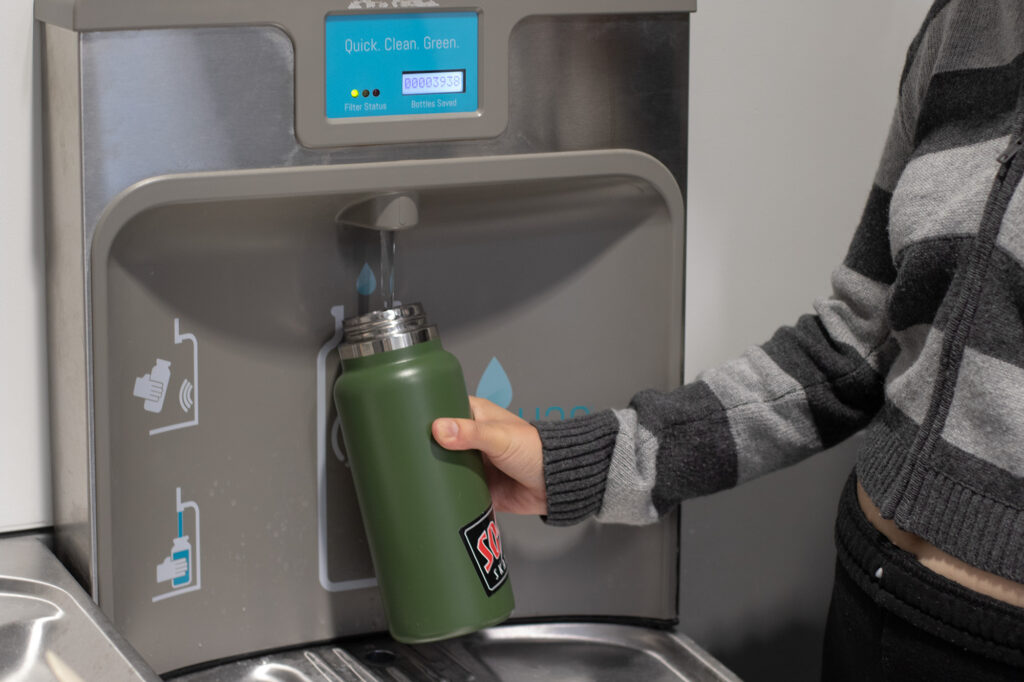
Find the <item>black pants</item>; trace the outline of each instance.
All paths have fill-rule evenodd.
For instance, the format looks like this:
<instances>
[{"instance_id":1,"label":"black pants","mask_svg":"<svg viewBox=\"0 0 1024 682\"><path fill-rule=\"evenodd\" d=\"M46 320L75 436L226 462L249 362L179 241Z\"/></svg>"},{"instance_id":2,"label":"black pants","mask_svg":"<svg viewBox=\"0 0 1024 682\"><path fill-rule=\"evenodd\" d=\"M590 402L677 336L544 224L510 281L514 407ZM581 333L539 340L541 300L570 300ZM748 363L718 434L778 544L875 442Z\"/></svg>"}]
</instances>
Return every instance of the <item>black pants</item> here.
<instances>
[{"instance_id":1,"label":"black pants","mask_svg":"<svg viewBox=\"0 0 1024 682\"><path fill-rule=\"evenodd\" d=\"M824 645L823 680L860 682L891 681L974 681L1005 680L1024 681L1024 610L973 592L924 568L908 553L895 546L867 521L857 503L854 478L850 479L842 495L836 528L838 559Z\"/></svg>"}]
</instances>

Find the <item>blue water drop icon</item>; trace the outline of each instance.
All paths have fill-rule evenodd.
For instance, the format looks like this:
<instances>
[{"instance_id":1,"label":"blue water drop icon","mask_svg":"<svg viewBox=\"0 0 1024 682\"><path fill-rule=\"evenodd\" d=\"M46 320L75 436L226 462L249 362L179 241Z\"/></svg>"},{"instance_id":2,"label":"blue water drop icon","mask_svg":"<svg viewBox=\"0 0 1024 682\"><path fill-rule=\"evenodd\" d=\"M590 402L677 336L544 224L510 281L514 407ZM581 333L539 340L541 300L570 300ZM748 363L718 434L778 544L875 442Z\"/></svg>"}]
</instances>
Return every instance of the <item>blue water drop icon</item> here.
<instances>
[{"instance_id":1,"label":"blue water drop icon","mask_svg":"<svg viewBox=\"0 0 1024 682\"><path fill-rule=\"evenodd\" d=\"M513 391L511 383L503 367L496 357L493 357L483 373L476 389L476 396L487 399L503 408L508 408L512 401Z\"/></svg>"},{"instance_id":2,"label":"blue water drop icon","mask_svg":"<svg viewBox=\"0 0 1024 682\"><path fill-rule=\"evenodd\" d=\"M356 287L359 294L364 296L368 296L374 292L377 286L377 281L373 272L368 263L365 263L359 275L356 283Z\"/></svg>"}]
</instances>

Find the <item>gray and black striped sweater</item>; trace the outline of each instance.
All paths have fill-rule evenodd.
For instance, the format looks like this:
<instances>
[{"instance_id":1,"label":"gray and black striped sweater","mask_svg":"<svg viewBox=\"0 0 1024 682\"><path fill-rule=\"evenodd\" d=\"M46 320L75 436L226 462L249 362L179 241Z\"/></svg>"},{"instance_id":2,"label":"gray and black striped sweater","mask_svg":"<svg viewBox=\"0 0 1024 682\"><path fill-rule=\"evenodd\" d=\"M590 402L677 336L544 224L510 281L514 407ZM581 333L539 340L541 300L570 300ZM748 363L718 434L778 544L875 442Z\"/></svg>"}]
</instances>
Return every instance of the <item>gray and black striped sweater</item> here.
<instances>
[{"instance_id":1,"label":"gray and black striped sweater","mask_svg":"<svg viewBox=\"0 0 1024 682\"><path fill-rule=\"evenodd\" d=\"M543 444L550 523L569 524L593 515L610 522L651 523L681 500L733 486L821 451L866 428L866 437L856 468L859 480L886 517L971 565L1024 583L1024 186L1024 98L1024 3L1019 0L940 0L934 4L909 50L901 81L897 108L878 172L845 260L833 275L833 295L815 304L815 313L777 331L767 343L671 392L644 391L633 398L629 408L563 422L538 424Z\"/></svg>"}]
</instances>

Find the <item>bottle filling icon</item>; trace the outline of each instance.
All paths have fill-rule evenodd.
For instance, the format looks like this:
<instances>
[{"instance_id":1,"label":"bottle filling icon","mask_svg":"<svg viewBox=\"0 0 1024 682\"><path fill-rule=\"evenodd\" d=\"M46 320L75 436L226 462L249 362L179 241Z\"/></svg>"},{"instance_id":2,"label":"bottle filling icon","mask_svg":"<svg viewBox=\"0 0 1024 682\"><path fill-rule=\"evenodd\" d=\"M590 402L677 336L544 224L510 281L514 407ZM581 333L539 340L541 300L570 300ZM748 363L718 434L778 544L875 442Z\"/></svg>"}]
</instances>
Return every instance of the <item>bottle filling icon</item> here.
<instances>
[{"instance_id":1,"label":"bottle filling icon","mask_svg":"<svg viewBox=\"0 0 1024 682\"><path fill-rule=\"evenodd\" d=\"M191 569L192 555L192 548L187 535L183 535L173 539L170 555L164 559L162 563L157 566L157 583L170 581L172 589L177 589L188 585L191 581L192 573Z\"/></svg>"},{"instance_id":2,"label":"bottle filling icon","mask_svg":"<svg viewBox=\"0 0 1024 682\"><path fill-rule=\"evenodd\" d=\"M182 501L180 486L176 491L176 504L177 536L172 538L170 551L156 567L156 584L170 583L171 590L152 598L154 602L196 590L201 589L199 556L200 548L200 522L198 505L193 501ZM195 547L191 544L190 536L185 534L186 510L191 510L194 523Z\"/></svg>"}]
</instances>

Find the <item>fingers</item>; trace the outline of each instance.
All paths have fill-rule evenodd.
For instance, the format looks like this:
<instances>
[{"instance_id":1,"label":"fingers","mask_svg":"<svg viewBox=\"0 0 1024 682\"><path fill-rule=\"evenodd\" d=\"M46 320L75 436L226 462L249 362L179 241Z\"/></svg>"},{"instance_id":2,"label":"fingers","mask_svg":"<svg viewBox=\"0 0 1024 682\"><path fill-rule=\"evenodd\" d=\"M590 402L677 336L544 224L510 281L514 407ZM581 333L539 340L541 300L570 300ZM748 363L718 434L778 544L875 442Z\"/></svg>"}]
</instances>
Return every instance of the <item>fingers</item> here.
<instances>
[{"instance_id":1,"label":"fingers","mask_svg":"<svg viewBox=\"0 0 1024 682\"><path fill-rule=\"evenodd\" d=\"M485 399L469 396L472 420L449 418L437 419L432 426L432 432L435 439L438 443L447 449L453 450L476 449L482 450L491 454L483 445L476 440L479 436L479 431L474 428L474 422L486 422L491 423L518 419L513 415L497 405Z\"/></svg>"},{"instance_id":2,"label":"fingers","mask_svg":"<svg viewBox=\"0 0 1024 682\"><path fill-rule=\"evenodd\" d=\"M537 429L526 421L487 400L470 397L470 404L474 419L443 418L435 420L432 426L432 433L438 444L449 450L477 450L483 453L484 471L497 510L519 513L546 513L546 499L542 461L542 444Z\"/></svg>"},{"instance_id":3,"label":"fingers","mask_svg":"<svg viewBox=\"0 0 1024 682\"><path fill-rule=\"evenodd\" d=\"M450 450L480 450L493 460L499 460L506 456L513 446L509 433L503 424L491 422L466 419L443 418L434 421L431 429L435 439L443 447Z\"/></svg>"},{"instance_id":4,"label":"fingers","mask_svg":"<svg viewBox=\"0 0 1024 682\"><path fill-rule=\"evenodd\" d=\"M469 399L471 411L474 419L478 420L499 421L519 421L519 418L509 411L486 399L470 396Z\"/></svg>"}]
</instances>

